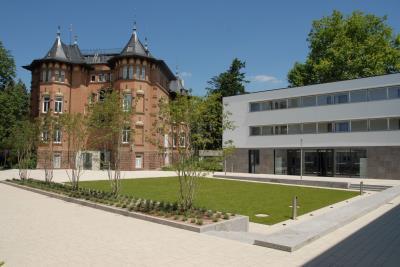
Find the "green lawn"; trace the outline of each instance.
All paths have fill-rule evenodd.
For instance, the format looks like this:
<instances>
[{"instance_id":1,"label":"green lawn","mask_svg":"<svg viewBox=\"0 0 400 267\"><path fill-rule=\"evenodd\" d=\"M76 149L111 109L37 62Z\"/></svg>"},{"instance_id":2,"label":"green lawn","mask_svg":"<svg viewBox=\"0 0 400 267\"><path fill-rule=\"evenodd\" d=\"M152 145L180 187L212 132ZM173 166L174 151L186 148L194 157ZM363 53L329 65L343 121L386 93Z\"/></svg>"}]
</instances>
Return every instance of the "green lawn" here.
<instances>
[{"instance_id":1,"label":"green lawn","mask_svg":"<svg viewBox=\"0 0 400 267\"><path fill-rule=\"evenodd\" d=\"M195 202L195 206L215 210L235 213L249 216L252 222L267 224L273 224L290 218L291 212L290 206L293 197L298 195L299 205L298 215L303 214L335 203L356 196L358 192L339 190L280 185L217 179L201 178L199 184ZM122 192L120 193L148 199L170 201L176 201L178 194L178 178L175 177L171 178L160 178L128 179L122 180ZM80 186L83 187L109 191L110 187L109 182L106 180L102 181L80 182ZM263 218L254 217L260 213L271 215L269 217Z\"/></svg>"}]
</instances>

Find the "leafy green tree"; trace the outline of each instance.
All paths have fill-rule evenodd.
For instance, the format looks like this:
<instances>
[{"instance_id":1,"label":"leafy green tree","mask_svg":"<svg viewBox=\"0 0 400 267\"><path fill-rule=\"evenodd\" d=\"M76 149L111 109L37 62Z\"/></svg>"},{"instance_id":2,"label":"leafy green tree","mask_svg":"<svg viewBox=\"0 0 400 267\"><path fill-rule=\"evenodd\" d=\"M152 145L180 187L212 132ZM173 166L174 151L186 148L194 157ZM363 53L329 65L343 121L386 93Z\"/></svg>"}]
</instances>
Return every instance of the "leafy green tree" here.
<instances>
[{"instance_id":1,"label":"leafy green tree","mask_svg":"<svg viewBox=\"0 0 400 267\"><path fill-rule=\"evenodd\" d=\"M230 96L246 93L245 88L245 84L249 82L245 78L245 74L242 70L245 66L245 62L235 58L232 62L228 70L222 73L217 76L215 76L208 82L209 86L207 89L209 93L219 93L221 97L225 97Z\"/></svg>"},{"instance_id":2,"label":"leafy green tree","mask_svg":"<svg viewBox=\"0 0 400 267\"><path fill-rule=\"evenodd\" d=\"M13 147L14 143L10 142L9 136L11 136L12 128L16 125L18 121L25 120L28 118L29 112L29 95L26 89L24 84L20 81L15 84L8 84L4 90L0 90L0 148L3 155L3 160L2 165L8 167L12 166L15 162L15 158L11 157L9 152Z\"/></svg>"},{"instance_id":3,"label":"leafy green tree","mask_svg":"<svg viewBox=\"0 0 400 267\"><path fill-rule=\"evenodd\" d=\"M89 134L92 138L92 145L99 146L105 151L110 151L111 157L111 162L107 162L108 169L107 170L112 192L112 193L117 194L119 193L121 186L120 178L121 179L122 142L124 131L127 139L134 135L134 129L131 128L131 117L132 109L130 106L127 110L123 105L123 101L121 93L114 91L111 92L107 93L104 100L96 102L90 109L89 122Z\"/></svg>"},{"instance_id":4,"label":"leafy green tree","mask_svg":"<svg viewBox=\"0 0 400 267\"><path fill-rule=\"evenodd\" d=\"M32 163L31 162L34 151L38 142L39 131L38 130L37 123L27 120L22 120L16 122L11 129L11 134L9 140L13 145L13 151L17 158L20 179L28 178L28 169L32 167Z\"/></svg>"},{"instance_id":5,"label":"leafy green tree","mask_svg":"<svg viewBox=\"0 0 400 267\"><path fill-rule=\"evenodd\" d=\"M313 22L312 27L307 39L310 51L304 64L296 62L288 74L288 79L290 86L300 86L312 84L330 82L392 73L400 71L400 35L394 36L392 28L386 23L387 17L379 17L358 11L353 12L350 16L345 16L338 11L333 11L332 15Z\"/></svg>"},{"instance_id":6,"label":"leafy green tree","mask_svg":"<svg viewBox=\"0 0 400 267\"><path fill-rule=\"evenodd\" d=\"M63 132L67 135L69 148L69 152L70 158L66 159L69 167L66 171L70 181L72 185L72 190L77 190L79 186L79 182L83 169L83 154L86 149L87 140L88 134L88 115L80 113L65 113L60 116L59 122Z\"/></svg>"},{"instance_id":7,"label":"leafy green tree","mask_svg":"<svg viewBox=\"0 0 400 267\"><path fill-rule=\"evenodd\" d=\"M209 106L204 108L202 115L204 118L203 122L206 124L210 121L217 121L217 124L212 123L208 124L209 131L208 132L209 137L212 142L207 143L205 149L214 150L222 149L223 145L222 143L223 127L223 107L222 98L224 97L237 95L246 93L245 88L245 84L249 82L245 77L245 73L241 70L245 67L245 62L235 58L232 62L228 70L212 78L208 81L209 87L207 88L209 100L204 103ZM219 101L215 101L215 99L219 99Z\"/></svg>"},{"instance_id":8,"label":"leafy green tree","mask_svg":"<svg viewBox=\"0 0 400 267\"><path fill-rule=\"evenodd\" d=\"M1 90L5 89L7 85L12 84L14 79L16 75L16 69L14 60L12 56L8 50L4 48L3 44L0 40L0 90Z\"/></svg>"},{"instance_id":9,"label":"leafy green tree","mask_svg":"<svg viewBox=\"0 0 400 267\"><path fill-rule=\"evenodd\" d=\"M153 125L153 129L148 138L151 141L159 148L161 154L172 156L172 167L177 173L179 180L179 202L182 209L187 210L191 209L195 198L198 181L204 175L203 170L203 166L200 161L198 151L204 149L215 141L212 135L210 135L210 129L224 129L230 127L231 123L226 119L222 121L222 127L220 124L220 116L216 116L210 115L207 119L204 115L208 107L220 104L218 94L206 97L196 97L185 95L178 95L174 100L161 99L159 105L159 113ZM221 116L227 118L227 116Z\"/></svg>"}]
</instances>

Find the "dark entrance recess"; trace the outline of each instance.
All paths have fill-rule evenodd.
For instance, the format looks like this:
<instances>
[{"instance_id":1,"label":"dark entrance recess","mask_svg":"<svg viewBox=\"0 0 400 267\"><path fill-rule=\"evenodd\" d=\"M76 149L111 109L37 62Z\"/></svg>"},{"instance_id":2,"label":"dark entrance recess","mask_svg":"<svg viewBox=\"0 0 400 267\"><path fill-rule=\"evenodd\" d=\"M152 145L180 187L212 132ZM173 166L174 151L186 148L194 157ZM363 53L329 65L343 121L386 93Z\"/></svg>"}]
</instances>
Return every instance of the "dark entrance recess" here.
<instances>
[{"instance_id":1,"label":"dark entrance recess","mask_svg":"<svg viewBox=\"0 0 400 267\"><path fill-rule=\"evenodd\" d=\"M304 150L304 175L329 176L333 176L334 172L334 149L317 149L313 150Z\"/></svg>"},{"instance_id":2,"label":"dark entrance recess","mask_svg":"<svg viewBox=\"0 0 400 267\"><path fill-rule=\"evenodd\" d=\"M249 173L255 173L256 171L256 166L259 165L260 160L259 159L259 150L249 150L248 153Z\"/></svg>"},{"instance_id":3,"label":"dark entrance recess","mask_svg":"<svg viewBox=\"0 0 400 267\"><path fill-rule=\"evenodd\" d=\"M287 150L287 174L290 175L300 175L300 166L301 162L300 155L300 150Z\"/></svg>"}]
</instances>

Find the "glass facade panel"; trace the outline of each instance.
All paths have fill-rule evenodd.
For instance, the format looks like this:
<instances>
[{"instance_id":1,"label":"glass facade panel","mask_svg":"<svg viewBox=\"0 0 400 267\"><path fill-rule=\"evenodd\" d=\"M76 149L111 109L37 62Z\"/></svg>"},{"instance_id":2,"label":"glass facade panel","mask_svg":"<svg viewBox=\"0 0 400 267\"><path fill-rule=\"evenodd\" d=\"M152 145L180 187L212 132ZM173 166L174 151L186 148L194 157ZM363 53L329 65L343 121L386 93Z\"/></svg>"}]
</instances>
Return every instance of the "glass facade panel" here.
<instances>
[{"instance_id":1,"label":"glass facade panel","mask_svg":"<svg viewBox=\"0 0 400 267\"><path fill-rule=\"evenodd\" d=\"M287 174L287 153L285 149L278 149L274 151L274 168L275 174Z\"/></svg>"},{"instance_id":2,"label":"glass facade panel","mask_svg":"<svg viewBox=\"0 0 400 267\"><path fill-rule=\"evenodd\" d=\"M387 119L383 118L385 119L371 119L370 121L370 125L369 130L372 131L377 131L386 130L388 129L387 124Z\"/></svg>"},{"instance_id":3,"label":"glass facade panel","mask_svg":"<svg viewBox=\"0 0 400 267\"><path fill-rule=\"evenodd\" d=\"M308 134L316 133L317 132L316 127L316 123L304 123L303 126L303 133Z\"/></svg>"},{"instance_id":4,"label":"glass facade panel","mask_svg":"<svg viewBox=\"0 0 400 267\"><path fill-rule=\"evenodd\" d=\"M313 176L336 176L359 177L366 177L367 173L367 153L365 149L350 149L346 148L328 149L321 148L319 149L307 149L303 150L303 174ZM274 149L274 174L300 175L300 170L301 154L300 149Z\"/></svg>"},{"instance_id":5,"label":"glass facade panel","mask_svg":"<svg viewBox=\"0 0 400 267\"><path fill-rule=\"evenodd\" d=\"M358 90L354 91L351 91L350 94L351 101L352 103L359 102L364 102L368 100L367 91L368 90Z\"/></svg>"},{"instance_id":6,"label":"glass facade panel","mask_svg":"<svg viewBox=\"0 0 400 267\"><path fill-rule=\"evenodd\" d=\"M288 134L301 134L302 130L301 132L301 124L289 124L288 127Z\"/></svg>"},{"instance_id":7,"label":"glass facade panel","mask_svg":"<svg viewBox=\"0 0 400 267\"><path fill-rule=\"evenodd\" d=\"M400 118L390 118L389 121L389 129L392 130L400 130Z\"/></svg>"},{"instance_id":8,"label":"glass facade panel","mask_svg":"<svg viewBox=\"0 0 400 267\"><path fill-rule=\"evenodd\" d=\"M272 108L272 103L269 101L265 102L261 102L260 105L261 103L261 110L263 111L267 110L271 110Z\"/></svg>"},{"instance_id":9,"label":"glass facade panel","mask_svg":"<svg viewBox=\"0 0 400 267\"><path fill-rule=\"evenodd\" d=\"M331 95L320 95L317 97L318 105L325 105L334 104L334 97Z\"/></svg>"},{"instance_id":10,"label":"glass facade panel","mask_svg":"<svg viewBox=\"0 0 400 267\"><path fill-rule=\"evenodd\" d=\"M252 136L256 136L261 135L261 127L257 126L253 127L250 127L250 135Z\"/></svg>"},{"instance_id":11,"label":"glass facade panel","mask_svg":"<svg viewBox=\"0 0 400 267\"><path fill-rule=\"evenodd\" d=\"M347 121L343 121L345 122L336 122L335 125L335 132L348 132L350 131L349 122Z\"/></svg>"},{"instance_id":12,"label":"glass facade panel","mask_svg":"<svg viewBox=\"0 0 400 267\"><path fill-rule=\"evenodd\" d=\"M378 100L382 100L387 98L387 88L375 88L371 89L368 89L369 100L371 101Z\"/></svg>"},{"instance_id":13,"label":"glass facade panel","mask_svg":"<svg viewBox=\"0 0 400 267\"><path fill-rule=\"evenodd\" d=\"M333 123L331 122L320 122L322 123L318 123L318 133L329 133L333 132Z\"/></svg>"},{"instance_id":14,"label":"glass facade panel","mask_svg":"<svg viewBox=\"0 0 400 267\"><path fill-rule=\"evenodd\" d=\"M355 121L351 121L351 131L353 132L357 132L368 131L368 121L366 120L353 120Z\"/></svg>"},{"instance_id":15,"label":"glass facade panel","mask_svg":"<svg viewBox=\"0 0 400 267\"><path fill-rule=\"evenodd\" d=\"M304 96L300 99L302 99L302 106L304 107L315 106L316 104L316 96Z\"/></svg>"},{"instance_id":16,"label":"glass facade panel","mask_svg":"<svg viewBox=\"0 0 400 267\"><path fill-rule=\"evenodd\" d=\"M287 134L287 125L276 125L278 126L274 126L274 134L277 135Z\"/></svg>"},{"instance_id":17,"label":"glass facade panel","mask_svg":"<svg viewBox=\"0 0 400 267\"><path fill-rule=\"evenodd\" d=\"M334 100L335 104L337 104L348 103L349 94L348 92L340 92L342 93L338 93L334 95Z\"/></svg>"},{"instance_id":18,"label":"glass facade panel","mask_svg":"<svg viewBox=\"0 0 400 267\"><path fill-rule=\"evenodd\" d=\"M275 134L273 132L273 126L262 126L262 135L271 135Z\"/></svg>"},{"instance_id":19,"label":"glass facade panel","mask_svg":"<svg viewBox=\"0 0 400 267\"><path fill-rule=\"evenodd\" d=\"M289 99L288 100L288 106L289 108L293 108L300 107L300 98L291 98Z\"/></svg>"},{"instance_id":20,"label":"glass facade panel","mask_svg":"<svg viewBox=\"0 0 400 267\"><path fill-rule=\"evenodd\" d=\"M390 99L399 98L400 98L400 87L393 87L388 89L389 97Z\"/></svg>"},{"instance_id":21,"label":"glass facade panel","mask_svg":"<svg viewBox=\"0 0 400 267\"><path fill-rule=\"evenodd\" d=\"M260 111L260 103L250 103L250 112L255 112Z\"/></svg>"}]
</instances>

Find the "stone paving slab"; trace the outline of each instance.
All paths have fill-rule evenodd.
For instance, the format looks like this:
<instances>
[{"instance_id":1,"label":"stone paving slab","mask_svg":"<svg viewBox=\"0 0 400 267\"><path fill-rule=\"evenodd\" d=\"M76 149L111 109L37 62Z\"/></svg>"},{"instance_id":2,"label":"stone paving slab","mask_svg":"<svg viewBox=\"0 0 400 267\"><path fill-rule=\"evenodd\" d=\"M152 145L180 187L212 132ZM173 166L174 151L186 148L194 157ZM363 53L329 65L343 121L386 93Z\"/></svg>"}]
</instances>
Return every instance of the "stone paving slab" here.
<instances>
[{"instance_id":1,"label":"stone paving slab","mask_svg":"<svg viewBox=\"0 0 400 267\"><path fill-rule=\"evenodd\" d=\"M254 244L257 245L282 250L292 252L317 239L333 231L338 228L347 224L388 202L400 195L400 186L396 186L370 196L351 203L325 214L318 216L311 220L291 226L270 235L260 235L255 238Z\"/></svg>"}]
</instances>

